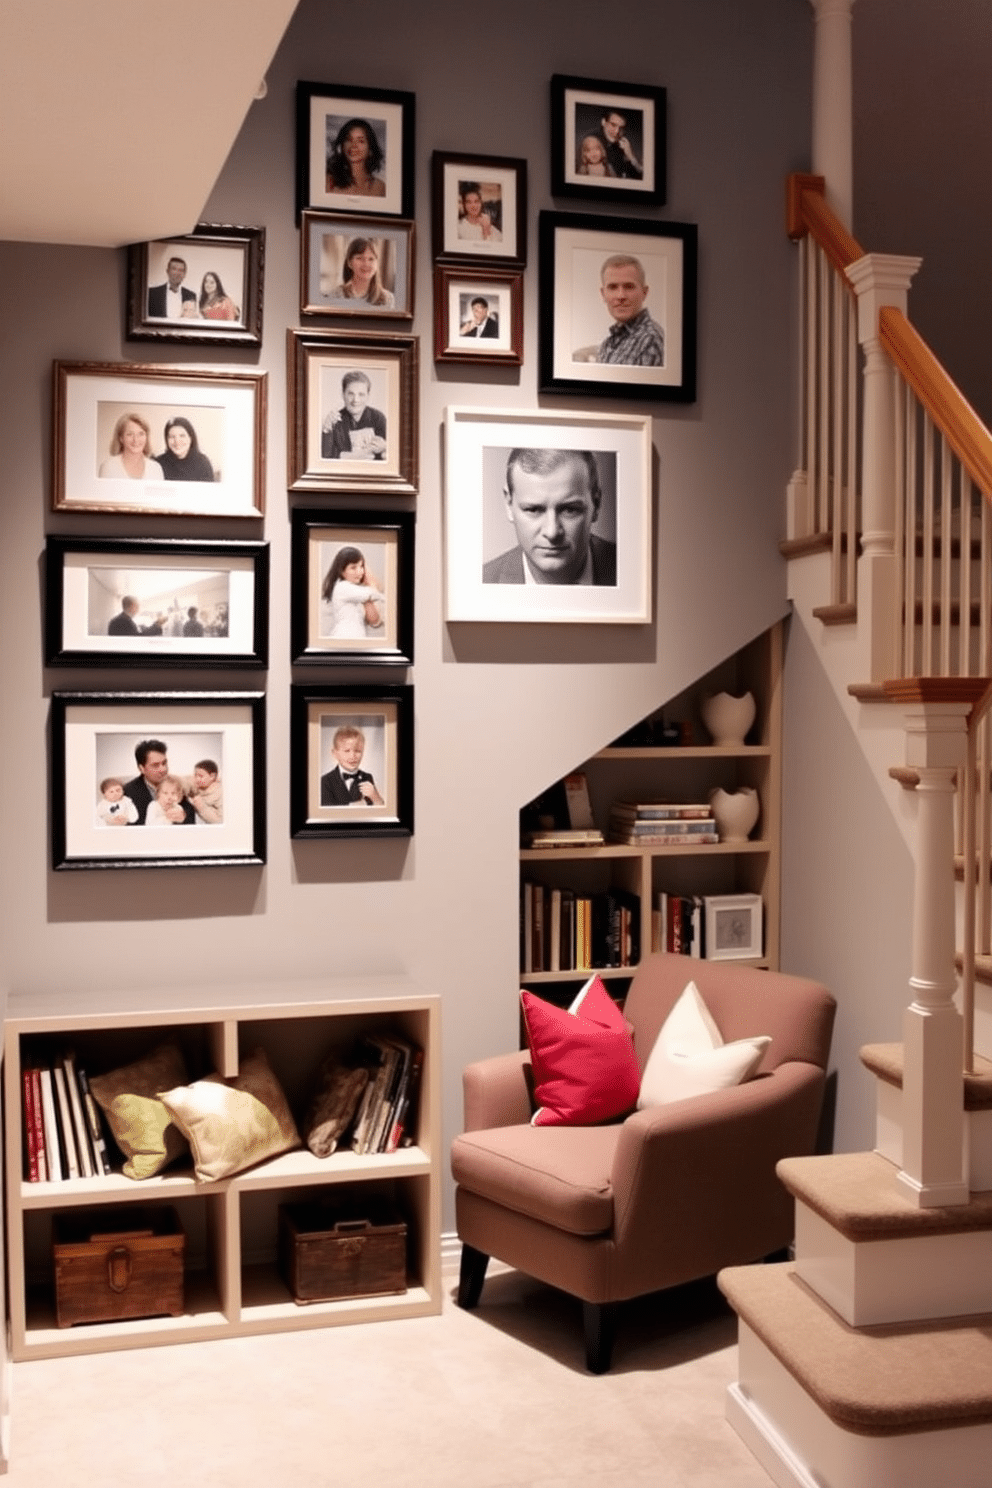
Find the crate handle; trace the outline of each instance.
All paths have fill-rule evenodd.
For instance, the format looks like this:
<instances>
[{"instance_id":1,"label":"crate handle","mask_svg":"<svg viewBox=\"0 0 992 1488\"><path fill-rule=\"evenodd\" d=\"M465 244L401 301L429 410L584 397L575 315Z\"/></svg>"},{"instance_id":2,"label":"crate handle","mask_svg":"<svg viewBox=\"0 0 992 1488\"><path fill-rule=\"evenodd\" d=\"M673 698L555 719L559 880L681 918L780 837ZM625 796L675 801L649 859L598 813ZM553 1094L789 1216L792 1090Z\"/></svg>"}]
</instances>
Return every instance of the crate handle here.
<instances>
[{"instance_id":1,"label":"crate handle","mask_svg":"<svg viewBox=\"0 0 992 1488\"><path fill-rule=\"evenodd\" d=\"M110 1290L116 1293L121 1293L126 1290L130 1280L131 1270L131 1253L126 1246L119 1246L108 1253L108 1283Z\"/></svg>"},{"instance_id":2,"label":"crate handle","mask_svg":"<svg viewBox=\"0 0 992 1488\"><path fill-rule=\"evenodd\" d=\"M371 1222L367 1220L352 1220L350 1221L338 1221L334 1226L334 1232L337 1234L365 1232L371 1229Z\"/></svg>"}]
</instances>

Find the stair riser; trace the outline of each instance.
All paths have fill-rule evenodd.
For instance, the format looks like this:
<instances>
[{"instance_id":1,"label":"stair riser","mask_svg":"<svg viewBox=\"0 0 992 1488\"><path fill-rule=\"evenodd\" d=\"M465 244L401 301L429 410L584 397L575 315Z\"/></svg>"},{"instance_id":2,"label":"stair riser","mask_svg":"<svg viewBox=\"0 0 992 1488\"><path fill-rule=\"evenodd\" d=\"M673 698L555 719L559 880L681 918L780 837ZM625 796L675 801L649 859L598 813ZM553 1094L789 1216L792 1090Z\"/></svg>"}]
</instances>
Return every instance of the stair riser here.
<instances>
[{"instance_id":1,"label":"stair riser","mask_svg":"<svg viewBox=\"0 0 992 1488\"><path fill-rule=\"evenodd\" d=\"M726 1417L779 1488L910 1488L989 1488L992 1457L992 1423L891 1436L863 1436L845 1430L829 1418L745 1323L739 1323L739 1382L728 1389Z\"/></svg>"},{"instance_id":2,"label":"stair riser","mask_svg":"<svg viewBox=\"0 0 992 1488\"><path fill-rule=\"evenodd\" d=\"M974 1193L992 1191L992 1111L982 1110L965 1112L965 1129L966 1171L969 1190ZM902 1133L902 1090L879 1079L876 1083L876 1129L875 1150L898 1168L902 1167L903 1142Z\"/></svg>"},{"instance_id":3,"label":"stair riser","mask_svg":"<svg viewBox=\"0 0 992 1488\"><path fill-rule=\"evenodd\" d=\"M959 1316L992 1310L992 1231L969 1231L956 1234L919 1236L862 1242L851 1241L805 1204L796 1203L796 1272L849 1326L858 1327Z\"/></svg>"}]
</instances>

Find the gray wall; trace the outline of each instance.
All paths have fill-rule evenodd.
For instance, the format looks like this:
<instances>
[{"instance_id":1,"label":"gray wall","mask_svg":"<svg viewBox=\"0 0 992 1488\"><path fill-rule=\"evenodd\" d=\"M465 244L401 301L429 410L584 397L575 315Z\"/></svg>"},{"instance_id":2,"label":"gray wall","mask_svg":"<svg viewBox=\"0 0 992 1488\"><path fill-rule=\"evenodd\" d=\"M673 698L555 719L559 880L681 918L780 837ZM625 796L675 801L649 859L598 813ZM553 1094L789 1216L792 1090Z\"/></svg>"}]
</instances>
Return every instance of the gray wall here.
<instances>
[{"instance_id":1,"label":"gray wall","mask_svg":"<svg viewBox=\"0 0 992 1488\"><path fill-rule=\"evenodd\" d=\"M0 323L4 330L3 662L3 979L16 989L74 986L83 1010L90 989L107 985L144 991L166 983L401 969L444 997L445 1115L448 1136L460 1123L460 1070L468 1060L515 1045L517 1033L517 811L523 802L783 614L782 493L795 458L791 419L795 258L783 232L783 178L808 163L811 12L795 0L630 0L620 27L523 0L379 4L344 45L339 12L316 0L303 0L270 71L268 97L254 106L202 216L203 220L266 225L265 342L257 362L269 372L266 539L271 543L273 577L269 706L269 855L266 869L57 873L49 871L46 732L50 688L251 686L251 674L44 673L41 660L42 556L46 532L222 536L233 529L209 522L50 514L51 359L209 361L210 351L173 354L123 341L124 253L21 245L0 245ZM417 333L421 338L421 481L417 503L416 646L416 836L405 842L294 843L289 840L289 507L285 487L285 328L298 323L298 236L293 222L294 83L299 77L417 92ZM631 403L654 413L656 621L648 627L445 626L442 616L440 425L446 404L536 405L536 210L553 206L549 195L548 84L552 71L664 84L668 90L670 198L658 215L699 224L699 401L687 408ZM432 363L429 162L433 148L527 157L531 175L524 367L518 372L438 368ZM594 399L544 399L547 408L596 406Z\"/></svg>"}]
</instances>

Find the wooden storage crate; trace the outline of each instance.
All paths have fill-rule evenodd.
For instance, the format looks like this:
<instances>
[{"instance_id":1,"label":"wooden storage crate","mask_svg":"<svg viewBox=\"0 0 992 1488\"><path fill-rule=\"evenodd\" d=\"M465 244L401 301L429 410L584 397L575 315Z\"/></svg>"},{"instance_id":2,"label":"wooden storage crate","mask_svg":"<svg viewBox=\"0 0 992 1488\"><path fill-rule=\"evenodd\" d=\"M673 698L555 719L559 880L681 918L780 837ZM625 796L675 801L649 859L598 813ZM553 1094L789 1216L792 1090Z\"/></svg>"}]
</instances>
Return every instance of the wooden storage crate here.
<instances>
[{"instance_id":1,"label":"wooden storage crate","mask_svg":"<svg viewBox=\"0 0 992 1488\"><path fill-rule=\"evenodd\" d=\"M161 1315L180 1316L184 1311L184 1260L186 1239L176 1209L169 1207L133 1210L129 1205L125 1212L57 1215L53 1227L56 1316L58 1327Z\"/></svg>"},{"instance_id":2,"label":"wooden storage crate","mask_svg":"<svg viewBox=\"0 0 992 1488\"><path fill-rule=\"evenodd\" d=\"M295 1301L301 1303L399 1293L407 1291L407 1224L393 1207L367 1203L361 1208L336 1208L317 1202L279 1206L279 1253L281 1273Z\"/></svg>"}]
</instances>

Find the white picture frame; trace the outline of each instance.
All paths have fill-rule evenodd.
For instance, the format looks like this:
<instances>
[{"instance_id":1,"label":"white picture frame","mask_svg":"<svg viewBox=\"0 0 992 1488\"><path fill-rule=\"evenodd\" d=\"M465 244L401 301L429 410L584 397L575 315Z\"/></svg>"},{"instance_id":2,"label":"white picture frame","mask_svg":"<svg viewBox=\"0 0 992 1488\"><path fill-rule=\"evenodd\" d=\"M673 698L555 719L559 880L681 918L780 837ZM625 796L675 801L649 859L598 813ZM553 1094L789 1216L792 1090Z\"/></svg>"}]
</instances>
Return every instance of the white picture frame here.
<instances>
[{"instance_id":1,"label":"white picture frame","mask_svg":"<svg viewBox=\"0 0 992 1488\"><path fill-rule=\"evenodd\" d=\"M763 900L759 893L704 896L704 938L705 960L760 960L763 953Z\"/></svg>"}]
</instances>

